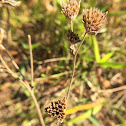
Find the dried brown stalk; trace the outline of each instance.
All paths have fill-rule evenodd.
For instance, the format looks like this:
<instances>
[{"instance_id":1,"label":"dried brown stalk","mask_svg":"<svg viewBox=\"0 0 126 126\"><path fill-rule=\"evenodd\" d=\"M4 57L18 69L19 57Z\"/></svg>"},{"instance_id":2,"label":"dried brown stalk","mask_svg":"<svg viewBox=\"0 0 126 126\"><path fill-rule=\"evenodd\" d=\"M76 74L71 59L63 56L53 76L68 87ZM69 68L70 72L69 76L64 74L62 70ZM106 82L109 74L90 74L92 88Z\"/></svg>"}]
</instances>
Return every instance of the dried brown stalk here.
<instances>
[{"instance_id":1,"label":"dried brown stalk","mask_svg":"<svg viewBox=\"0 0 126 126\"><path fill-rule=\"evenodd\" d=\"M1 2L0 0L0 4L1 4L6 7L7 11L7 42L11 42L11 35L10 22L10 12L9 8L13 7L17 7L21 5L21 1L9 0L2 0Z\"/></svg>"},{"instance_id":2,"label":"dried brown stalk","mask_svg":"<svg viewBox=\"0 0 126 126\"><path fill-rule=\"evenodd\" d=\"M71 58L61 57L62 58L57 58L47 59L43 61L41 61L35 62L40 65L43 64L51 62L55 62L65 60L73 60Z\"/></svg>"},{"instance_id":3,"label":"dried brown stalk","mask_svg":"<svg viewBox=\"0 0 126 126\"><path fill-rule=\"evenodd\" d=\"M33 59L32 48L31 41L31 37L32 36L28 35L28 39L30 50L30 54L31 66L31 86L33 87L34 74L33 69Z\"/></svg>"},{"instance_id":4,"label":"dried brown stalk","mask_svg":"<svg viewBox=\"0 0 126 126\"><path fill-rule=\"evenodd\" d=\"M84 40L87 33L86 31L84 34L84 35L83 39L82 39L80 44L76 51L74 56L73 57L73 70L71 79L68 90L67 98L67 102L68 102L71 89L71 88L73 81L75 72L76 62L78 52L80 48L83 43Z\"/></svg>"},{"instance_id":5,"label":"dried brown stalk","mask_svg":"<svg viewBox=\"0 0 126 126\"><path fill-rule=\"evenodd\" d=\"M0 59L6 69L6 71L10 74L16 79L18 79L20 83L22 83L29 92L33 100L37 110L39 116L40 122L42 126L46 126L45 125L41 111L39 105L35 96L35 94L33 88L31 88L31 87L26 80L21 80L18 75L19 74L17 74L11 70L11 69L4 60L1 54L0 55ZM2 44L0 44L1 49L5 50L11 60L11 61L17 70L20 71L19 67L18 66L14 60L13 59L13 58ZM31 60L31 64L33 64L33 58L32 60L33 56L32 55L31 42L29 38L30 46L30 57L32 57ZM32 69L31 72L32 78L31 83L33 83L33 66L30 68ZM23 77L23 79L25 79L23 75L21 74Z\"/></svg>"},{"instance_id":6,"label":"dried brown stalk","mask_svg":"<svg viewBox=\"0 0 126 126\"><path fill-rule=\"evenodd\" d=\"M123 86L111 89L104 90L100 90L97 92L102 93L112 93L117 92L122 90L126 90L126 85L124 86Z\"/></svg>"},{"instance_id":7,"label":"dried brown stalk","mask_svg":"<svg viewBox=\"0 0 126 126\"><path fill-rule=\"evenodd\" d=\"M25 81L25 78L23 74L21 72L18 66L14 60L14 59L9 53L5 47L1 44L0 43L0 48L5 51L8 56L15 67L20 74L23 78Z\"/></svg>"},{"instance_id":8,"label":"dried brown stalk","mask_svg":"<svg viewBox=\"0 0 126 126\"><path fill-rule=\"evenodd\" d=\"M125 90L124 90L120 92L109 102L109 105L111 105L115 102L119 100L117 99L121 99L119 98L121 97L125 94Z\"/></svg>"},{"instance_id":9,"label":"dried brown stalk","mask_svg":"<svg viewBox=\"0 0 126 126\"><path fill-rule=\"evenodd\" d=\"M7 21L7 41L8 43L11 42L11 35L10 22L10 11L8 7L6 8L7 10L7 16L8 14Z\"/></svg>"},{"instance_id":10,"label":"dried brown stalk","mask_svg":"<svg viewBox=\"0 0 126 126\"><path fill-rule=\"evenodd\" d=\"M71 79L69 86L67 97L67 103L69 98L71 87L72 85L75 72L76 60L78 52L84 40L87 33L92 35L96 35L98 31L102 28L103 28L104 25L106 21L106 12L105 14L103 13L99 10L94 8L95 9L90 8L92 9L85 9L83 13L83 20L84 26L86 31L82 40L81 41L80 45L79 46L73 54L73 71ZM73 30L72 26L71 24L71 30ZM72 22L70 23L72 24Z\"/></svg>"}]
</instances>

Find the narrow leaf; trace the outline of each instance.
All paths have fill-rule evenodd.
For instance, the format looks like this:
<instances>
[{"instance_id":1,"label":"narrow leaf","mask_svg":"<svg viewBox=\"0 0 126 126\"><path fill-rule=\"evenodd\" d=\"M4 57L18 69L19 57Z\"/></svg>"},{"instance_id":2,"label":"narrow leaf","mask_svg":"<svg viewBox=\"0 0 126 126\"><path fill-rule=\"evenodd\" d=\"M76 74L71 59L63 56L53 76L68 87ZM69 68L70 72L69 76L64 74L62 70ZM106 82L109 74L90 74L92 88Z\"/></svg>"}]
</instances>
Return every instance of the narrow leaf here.
<instances>
[{"instance_id":1,"label":"narrow leaf","mask_svg":"<svg viewBox=\"0 0 126 126\"><path fill-rule=\"evenodd\" d=\"M71 125L79 122L79 123L92 116L93 115L94 115L100 111L102 107L102 105L99 105L97 106L93 109L91 109L77 117L67 122L68 125ZM95 113L94 111L95 109ZM96 112L96 110L97 110L97 111Z\"/></svg>"},{"instance_id":2,"label":"narrow leaf","mask_svg":"<svg viewBox=\"0 0 126 126\"><path fill-rule=\"evenodd\" d=\"M97 120L93 117L91 117L93 116L89 117L89 119L94 125L95 126L100 126L100 125Z\"/></svg>"},{"instance_id":3,"label":"narrow leaf","mask_svg":"<svg viewBox=\"0 0 126 126\"><path fill-rule=\"evenodd\" d=\"M122 63L118 63L110 62L106 62L102 63L99 63L100 66L106 68L110 67L111 68L116 68L117 69L122 68L126 68L126 64Z\"/></svg>"},{"instance_id":4,"label":"narrow leaf","mask_svg":"<svg viewBox=\"0 0 126 126\"><path fill-rule=\"evenodd\" d=\"M98 42L96 38L96 36L92 36L92 40L94 47L94 52L96 61L99 62L100 60L100 54L99 49Z\"/></svg>"},{"instance_id":5,"label":"narrow leaf","mask_svg":"<svg viewBox=\"0 0 126 126\"><path fill-rule=\"evenodd\" d=\"M78 112L79 111L91 109L97 106L102 106L102 103L90 103L92 104L87 104L79 105L70 109L67 109L66 111L66 115L67 115ZM95 111L94 110L94 112L95 112Z\"/></svg>"},{"instance_id":6,"label":"narrow leaf","mask_svg":"<svg viewBox=\"0 0 126 126\"><path fill-rule=\"evenodd\" d=\"M111 52L107 54L100 60L100 63L104 63L105 62L114 55L114 52Z\"/></svg>"}]
</instances>

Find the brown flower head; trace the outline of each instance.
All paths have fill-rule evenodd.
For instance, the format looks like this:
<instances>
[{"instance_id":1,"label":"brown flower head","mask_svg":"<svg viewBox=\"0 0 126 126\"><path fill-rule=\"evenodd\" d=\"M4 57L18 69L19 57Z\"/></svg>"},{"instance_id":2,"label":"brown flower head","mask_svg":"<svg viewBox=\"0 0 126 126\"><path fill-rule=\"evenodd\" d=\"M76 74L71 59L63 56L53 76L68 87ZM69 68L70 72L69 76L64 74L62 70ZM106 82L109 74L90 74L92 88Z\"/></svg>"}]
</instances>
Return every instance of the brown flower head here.
<instances>
[{"instance_id":1,"label":"brown flower head","mask_svg":"<svg viewBox=\"0 0 126 126\"><path fill-rule=\"evenodd\" d=\"M76 34L70 30L68 30L66 36L67 36L67 40L71 43L73 44L77 43L81 41L79 38L78 34Z\"/></svg>"},{"instance_id":2,"label":"brown flower head","mask_svg":"<svg viewBox=\"0 0 126 126\"><path fill-rule=\"evenodd\" d=\"M72 20L75 19L78 14L80 7L80 1L82 0L67 0L67 2L63 2L61 5L62 9L62 13L68 18Z\"/></svg>"},{"instance_id":3,"label":"brown flower head","mask_svg":"<svg viewBox=\"0 0 126 126\"><path fill-rule=\"evenodd\" d=\"M96 33L101 29L102 29L106 22L106 13L103 13L99 10L95 8L91 9L93 8L89 9L84 9L83 12L83 20L82 20L84 24L84 26L86 30L86 32L87 32L92 35L98 34Z\"/></svg>"},{"instance_id":4,"label":"brown flower head","mask_svg":"<svg viewBox=\"0 0 126 126\"><path fill-rule=\"evenodd\" d=\"M66 108L66 100L64 97L64 99L53 102L52 101L50 106L45 108L45 112L53 117L57 117L58 120L61 124L63 121L63 120L66 116L65 112Z\"/></svg>"}]
</instances>

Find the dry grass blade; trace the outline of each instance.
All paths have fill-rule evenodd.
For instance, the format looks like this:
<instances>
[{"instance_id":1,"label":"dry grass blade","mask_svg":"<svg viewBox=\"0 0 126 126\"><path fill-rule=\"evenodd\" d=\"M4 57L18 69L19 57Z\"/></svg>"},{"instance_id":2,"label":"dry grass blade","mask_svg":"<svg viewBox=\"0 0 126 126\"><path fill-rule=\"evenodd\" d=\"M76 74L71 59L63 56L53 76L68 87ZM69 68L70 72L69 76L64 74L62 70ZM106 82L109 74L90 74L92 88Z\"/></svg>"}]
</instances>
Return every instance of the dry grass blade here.
<instances>
[{"instance_id":1,"label":"dry grass blade","mask_svg":"<svg viewBox=\"0 0 126 126\"><path fill-rule=\"evenodd\" d=\"M31 67L31 86L33 87L34 76L33 67L33 57L32 48L31 41L31 37L32 36L28 35L28 39L30 50L30 55Z\"/></svg>"},{"instance_id":2,"label":"dry grass blade","mask_svg":"<svg viewBox=\"0 0 126 126\"><path fill-rule=\"evenodd\" d=\"M51 62L55 62L65 60L73 60L71 58L61 57L62 58L57 58L47 59L43 61L38 61L37 64L41 65L42 64Z\"/></svg>"},{"instance_id":3,"label":"dry grass blade","mask_svg":"<svg viewBox=\"0 0 126 126\"><path fill-rule=\"evenodd\" d=\"M23 74L21 72L19 68L19 67L14 60L14 59L7 50L2 44L0 44L0 48L4 50L10 59L14 66L20 73L20 74L23 78L25 81L25 78Z\"/></svg>"},{"instance_id":4,"label":"dry grass blade","mask_svg":"<svg viewBox=\"0 0 126 126\"><path fill-rule=\"evenodd\" d=\"M6 63L1 55L0 54L0 59L3 64L8 71L14 78L18 79L18 77L9 67Z\"/></svg>"},{"instance_id":5,"label":"dry grass blade","mask_svg":"<svg viewBox=\"0 0 126 126\"><path fill-rule=\"evenodd\" d=\"M125 99L126 99L126 95L125 93L115 106L120 107Z\"/></svg>"},{"instance_id":6,"label":"dry grass blade","mask_svg":"<svg viewBox=\"0 0 126 126\"><path fill-rule=\"evenodd\" d=\"M11 70L11 69L4 60L1 54L0 55L0 59L3 64L5 68L3 69L5 70L10 74L12 74L10 75L14 77L14 78L19 80L19 82L21 82L29 92L33 100L37 110L39 116L40 122L42 126L46 126L45 125L41 111L39 105L35 96L33 88L31 88L31 87L26 80L21 80L17 74ZM13 58L2 44L0 44L0 48L6 52L8 56L11 60L11 61L17 70L20 71L19 67L18 66L13 59ZM31 82L33 85L33 59L31 45L31 37L29 36L28 35L29 39L30 52L31 62L31 67L32 71L31 69L32 78ZM21 71L20 74L24 77L21 73ZM3 67L0 66L2 69Z\"/></svg>"},{"instance_id":7,"label":"dry grass blade","mask_svg":"<svg viewBox=\"0 0 126 126\"><path fill-rule=\"evenodd\" d=\"M24 85L31 95L32 98L34 102L39 116L40 120L42 126L46 126L45 125L41 111L39 105L35 96L34 91L30 86L27 81L22 81L24 80L19 79L18 75L13 72L9 67L4 60L0 54L0 59L3 64L7 70L8 72L9 73L16 79L20 80L18 81L20 82Z\"/></svg>"},{"instance_id":8,"label":"dry grass blade","mask_svg":"<svg viewBox=\"0 0 126 126\"><path fill-rule=\"evenodd\" d=\"M117 100L125 94L125 90L121 92L118 92L120 93L116 95L109 103L110 105L114 104Z\"/></svg>"},{"instance_id":9,"label":"dry grass blade","mask_svg":"<svg viewBox=\"0 0 126 126\"><path fill-rule=\"evenodd\" d=\"M10 11L8 7L6 8L7 10L7 16L8 14L7 21L7 41L8 43L11 42L11 35L10 22Z\"/></svg>"},{"instance_id":10,"label":"dry grass blade","mask_svg":"<svg viewBox=\"0 0 126 126\"><path fill-rule=\"evenodd\" d=\"M126 86L120 86L122 87L112 88L114 89L101 90L97 91L100 93L105 93L103 92L107 93L111 93L116 92L123 90L126 90Z\"/></svg>"}]
</instances>

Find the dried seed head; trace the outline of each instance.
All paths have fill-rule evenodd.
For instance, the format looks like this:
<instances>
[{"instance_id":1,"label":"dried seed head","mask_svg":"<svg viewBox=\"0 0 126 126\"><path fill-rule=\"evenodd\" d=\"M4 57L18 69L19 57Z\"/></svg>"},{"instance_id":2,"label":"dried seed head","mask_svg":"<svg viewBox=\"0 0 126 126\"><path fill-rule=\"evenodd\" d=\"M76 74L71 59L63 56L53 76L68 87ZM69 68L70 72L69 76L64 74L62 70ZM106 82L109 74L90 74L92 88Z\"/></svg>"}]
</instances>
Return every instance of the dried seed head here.
<instances>
[{"instance_id":1,"label":"dried seed head","mask_svg":"<svg viewBox=\"0 0 126 126\"><path fill-rule=\"evenodd\" d=\"M74 56L76 52L75 45L77 43L81 41L79 38L78 34L76 34L70 30L68 30L66 35L67 37L67 39L69 43L70 54L73 56Z\"/></svg>"},{"instance_id":2,"label":"dried seed head","mask_svg":"<svg viewBox=\"0 0 126 126\"><path fill-rule=\"evenodd\" d=\"M70 53L72 56L75 56L76 51L75 46L74 44L71 44L69 45Z\"/></svg>"},{"instance_id":3,"label":"dried seed head","mask_svg":"<svg viewBox=\"0 0 126 126\"><path fill-rule=\"evenodd\" d=\"M99 10L95 8L91 9L93 8L89 9L84 9L83 12L83 20L82 20L84 24L86 31L87 32L92 35L98 34L96 33L101 29L102 29L106 22L106 13L103 13Z\"/></svg>"},{"instance_id":4,"label":"dried seed head","mask_svg":"<svg viewBox=\"0 0 126 126\"><path fill-rule=\"evenodd\" d=\"M64 97L64 99L53 102L52 101L50 106L45 108L45 112L53 117L57 117L58 120L61 124L63 121L63 120L66 116L65 112L66 108L66 100Z\"/></svg>"},{"instance_id":5,"label":"dried seed head","mask_svg":"<svg viewBox=\"0 0 126 126\"><path fill-rule=\"evenodd\" d=\"M67 37L68 42L72 43L73 44L77 43L81 41L79 38L78 34L76 34L70 30L68 30L66 35Z\"/></svg>"},{"instance_id":6,"label":"dried seed head","mask_svg":"<svg viewBox=\"0 0 126 126\"><path fill-rule=\"evenodd\" d=\"M21 2L22 1L9 0L2 0L1 2L0 0L0 4L2 4L6 6L16 7L20 6Z\"/></svg>"},{"instance_id":7,"label":"dried seed head","mask_svg":"<svg viewBox=\"0 0 126 126\"><path fill-rule=\"evenodd\" d=\"M72 20L75 19L78 14L80 7L80 0L67 0L67 2L63 2L61 5L62 9L62 13L68 18Z\"/></svg>"}]
</instances>

